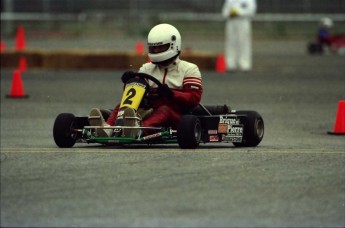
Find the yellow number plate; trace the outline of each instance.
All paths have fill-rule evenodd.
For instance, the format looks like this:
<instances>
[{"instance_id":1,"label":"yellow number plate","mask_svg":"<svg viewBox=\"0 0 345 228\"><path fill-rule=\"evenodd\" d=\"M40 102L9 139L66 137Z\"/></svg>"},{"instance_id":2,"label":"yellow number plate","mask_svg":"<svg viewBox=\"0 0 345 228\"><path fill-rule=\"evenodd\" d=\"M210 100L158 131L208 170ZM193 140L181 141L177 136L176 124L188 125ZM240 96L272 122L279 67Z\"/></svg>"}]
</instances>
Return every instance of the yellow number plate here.
<instances>
[{"instance_id":1,"label":"yellow number plate","mask_svg":"<svg viewBox=\"0 0 345 228\"><path fill-rule=\"evenodd\" d=\"M146 90L146 86L143 84L137 82L133 82L126 85L122 98L120 108L125 107L130 107L136 110L138 109Z\"/></svg>"}]
</instances>

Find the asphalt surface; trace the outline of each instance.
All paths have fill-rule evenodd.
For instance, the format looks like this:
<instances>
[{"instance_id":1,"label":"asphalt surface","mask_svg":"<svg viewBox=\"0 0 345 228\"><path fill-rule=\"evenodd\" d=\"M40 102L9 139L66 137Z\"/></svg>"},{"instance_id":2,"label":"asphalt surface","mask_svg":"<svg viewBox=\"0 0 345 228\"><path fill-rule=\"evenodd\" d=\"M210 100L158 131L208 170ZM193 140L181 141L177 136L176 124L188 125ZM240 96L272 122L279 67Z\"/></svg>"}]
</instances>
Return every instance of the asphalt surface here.
<instances>
[{"instance_id":1,"label":"asphalt surface","mask_svg":"<svg viewBox=\"0 0 345 228\"><path fill-rule=\"evenodd\" d=\"M338 100L345 100L345 71L344 56L309 56L303 53L289 54L279 51L274 55L254 55L254 70L248 73L236 73L220 74L213 72L203 72L204 93L202 104L227 104L238 110L256 110L263 116L265 123L265 137L257 148L236 148L229 144L205 144L194 150L182 150L176 145L109 147L94 145L79 144L70 149L60 149L53 142L52 129L55 118L59 113L68 112L84 116L94 107L111 108L119 101L122 89L120 81L121 71L103 72L72 71L50 72L32 71L21 74L28 99L9 99L4 97L10 92L12 70L1 70L1 226L88 227L233 227L345 227L345 137L326 134L334 126Z\"/></svg>"}]
</instances>

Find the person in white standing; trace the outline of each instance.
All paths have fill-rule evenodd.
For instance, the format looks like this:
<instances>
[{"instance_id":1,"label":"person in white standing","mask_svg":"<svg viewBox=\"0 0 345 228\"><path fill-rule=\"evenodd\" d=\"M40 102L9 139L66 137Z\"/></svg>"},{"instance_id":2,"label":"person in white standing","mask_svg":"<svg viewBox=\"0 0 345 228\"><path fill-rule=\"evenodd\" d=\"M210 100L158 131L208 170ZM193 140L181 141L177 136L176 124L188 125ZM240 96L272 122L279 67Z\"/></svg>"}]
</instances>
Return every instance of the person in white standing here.
<instances>
[{"instance_id":1,"label":"person in white standing","mask_svg":"<svg viewBox=\"0 0 345 228\"><path fill-rule=\"evenodd\" d=\"M255 0L225 0L222 10L222 16L226 19L225 34L225 54L227 69L229 71L235 71L237 70L248 71L252 69L252 64L251 23L251 18L255 15L257 6Z\"/></svg>"}]
</instances>

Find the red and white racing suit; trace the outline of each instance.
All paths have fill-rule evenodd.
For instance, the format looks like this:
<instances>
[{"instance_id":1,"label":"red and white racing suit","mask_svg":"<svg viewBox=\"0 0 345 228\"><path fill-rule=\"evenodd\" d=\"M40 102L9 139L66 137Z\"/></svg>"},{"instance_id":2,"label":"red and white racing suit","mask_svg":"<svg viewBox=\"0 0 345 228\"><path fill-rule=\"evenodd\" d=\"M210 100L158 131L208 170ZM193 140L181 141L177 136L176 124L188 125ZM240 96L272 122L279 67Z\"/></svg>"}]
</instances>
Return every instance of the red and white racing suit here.
<instances>
[{"instance_id":1,"label":"red and white racing suit","mask_svg":"<svg viewBox=\"0 0 345 228\"><path fill-rule=\"evenodd\" d=\"M193 108L199 104L202 95L203 89L201 75L197 65L181 60L178 57L175 62L166 67L162 67L152 63L146 63L139 69L139 73L146 73L158 79L161 83L166 84L172 90L174 95L172 99L168 99L164 97L151 101L153 112L147 119L142 122L142 126L171 126L175 128L181 116L185 111ZM113 127L119 110L119 105L117 105L106 122ZM158 86L149 80L150 89L150 93L154 93L157 87Z\"/></svg>"}]
</instances>

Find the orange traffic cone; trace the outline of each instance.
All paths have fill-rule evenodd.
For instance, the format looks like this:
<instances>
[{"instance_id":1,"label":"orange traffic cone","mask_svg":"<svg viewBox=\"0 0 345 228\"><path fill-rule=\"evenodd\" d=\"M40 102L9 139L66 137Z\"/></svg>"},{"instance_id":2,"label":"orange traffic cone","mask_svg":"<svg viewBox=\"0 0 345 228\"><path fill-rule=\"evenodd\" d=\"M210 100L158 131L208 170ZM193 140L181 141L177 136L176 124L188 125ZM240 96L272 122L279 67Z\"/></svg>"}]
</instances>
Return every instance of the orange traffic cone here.
<instances>
[{"instance_id":1,"label":"orange traffic cone","mask_svg":"<svg viewBox=\"0 0 345 228\"><path fill-rule=\"evenodd\" d=\"M140 55L144 54L144 47L143 42L139 41L138 41L136 45L136 53Z\"/></svg>"},{"instance_id":2,"label":"orange traffic cone","mask_svg":"<svg viewBox=\"0 0 345 228\"><path fill-rule=\"evenodd\" d=\"M1 40L0 47L0 52L6 51L5 50L6 46L5 47L5 42Z\"/></svg>"},{"instance_id":3,"label":"orange traffic cone","mask_svg":"<svg viewBox=\"0 0 345 228\"><path fill-rule=\"evenodd\" d=\"M26 47L26 42L24 29L22 25L19 25L17 29L16 38L15 47L16 51L21 52L19 51L23 51Z\"/></svg>"},{"instance_id":4,"label":"orange traffic cone","mask_svg":"<svg viewBox=\"0 0 345 228\"><path fill-rule=\"evenodd\" d=\"M6 95L6 98L28 98L29 96L25 94L20 70L15 70L13 74L12 84L11 89L10 95Z\"/></svg>"},{"instance_id":5,"label":"orange traffic cone","mask_svg":"<svg viewBox=\"0 0 345 228\"><path fill-rule=\"evenodd\" d=\"M332 132L328 131L329 134L340 135L345 135L345 100L340 100L338 103L338 107L336 115L336 118L334 126L334 131Z\"/></svg>"},{"instance_id":6,"label":"orange traffic cone","mask_svg":"<svg viewBox=\"0 0 345 228\"><path fill-rule=\"evenodd\" d=\"M225 58L223 54L221 54L217 56L216 67L216 72L221 73L225 73L226 71L226 65Z\"/></svg>"},{"instance_id":7,"label":"orange traffic cone","mask_svg":"<svg viewBox=\"0 0 345 228\"><path fill-rule=\"evenodd\" d=\"M19 64L18 69L22 72L26 72L27 70L27 61L25 57L21 57L19 60Z\"/></svg>"}]
</instances>

